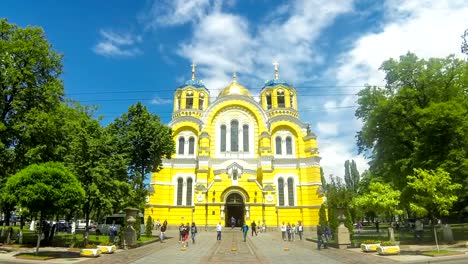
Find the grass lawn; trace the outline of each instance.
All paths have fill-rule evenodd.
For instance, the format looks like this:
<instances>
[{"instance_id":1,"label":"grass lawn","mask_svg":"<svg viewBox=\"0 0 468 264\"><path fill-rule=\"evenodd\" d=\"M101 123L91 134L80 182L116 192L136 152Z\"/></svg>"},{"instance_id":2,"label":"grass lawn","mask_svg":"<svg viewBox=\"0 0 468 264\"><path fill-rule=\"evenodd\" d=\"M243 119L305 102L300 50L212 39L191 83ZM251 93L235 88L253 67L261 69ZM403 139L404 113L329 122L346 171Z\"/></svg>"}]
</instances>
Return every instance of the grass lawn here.
<instances>
[{"instance_id":1,"label":"grass lawn","mask_svg":"<svg viewBox=\"0 0 468 264\"><path fill-rule=\"evenodd\" d=\"M40 252L36 255L35 253L21 253L14 256L19 259L36 260L48 260L56 258L57 256L49 253L47 252Z\"/></svg>"}]
</instances>

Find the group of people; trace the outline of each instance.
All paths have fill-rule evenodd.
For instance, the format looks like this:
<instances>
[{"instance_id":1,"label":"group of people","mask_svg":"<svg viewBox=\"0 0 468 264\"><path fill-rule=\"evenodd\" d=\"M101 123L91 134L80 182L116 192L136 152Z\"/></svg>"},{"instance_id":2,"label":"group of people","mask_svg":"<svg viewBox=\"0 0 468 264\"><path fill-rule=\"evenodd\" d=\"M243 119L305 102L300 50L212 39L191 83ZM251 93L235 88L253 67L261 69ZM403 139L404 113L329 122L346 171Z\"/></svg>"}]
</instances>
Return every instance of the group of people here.
<instances>
[{"instance_id":1,"label":"group of people","mask_svg":"<svg viewBox=\"0 0 468 264\"><path fill-rule=\"evenodd\" d=\"M299 239L302 240L303 233L303 229L304 229L301 221L297 221L299 222L296 224L292 224L292 225L288 222L286 225L285 222L283 222L280 228L282 235L283 242L284 241L286 241L286 237L288 241L295 241L295 235L297 234L299 235Z\"/></svg>"},{"instance_id":2,"label":"group of people","mask_svg":"<svg viewBox=\"0 0 468 264\"><path fill-rule=\"evenodd\" d=\"M191 236L192 242L194 245L196 235L198 232L197 226L196 225L193 221L191 226L189 223L184 224L183 222L179 227L179 244L180 242L184 248L188 247L188 241L189 233Z\"/></svg>"}]
</instances>

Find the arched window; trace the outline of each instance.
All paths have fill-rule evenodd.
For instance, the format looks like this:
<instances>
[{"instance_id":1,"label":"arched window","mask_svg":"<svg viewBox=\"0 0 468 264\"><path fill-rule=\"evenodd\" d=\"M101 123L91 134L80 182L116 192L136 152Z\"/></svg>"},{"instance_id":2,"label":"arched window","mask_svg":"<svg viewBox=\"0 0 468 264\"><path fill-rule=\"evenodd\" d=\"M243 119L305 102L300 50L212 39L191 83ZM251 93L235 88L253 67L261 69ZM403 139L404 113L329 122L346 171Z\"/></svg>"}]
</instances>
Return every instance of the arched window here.
<instances>
[{"instance_id":1,"label":"arched window","mask_svg":"<svg viewBox=\"0 0 468 264\"><path fill-rule=\"evenodd\" d=\"M243 150L244 152L248 152L249 150L249 126L247 125L243 125Z\"/></svg>"},{"instance_id":2,"label":"arched window","mask_svg":"<svg viewBox=\"0 0 468 264\"><path fill-rule=\"evenodd\" d=\"M294 154L292 152L292 141L291 137L288 136L286 139L286 154L290 155Z\"/></svg>"},{"instance_id":3,"label":"arched window","mask_svg":"<svg viewBox=\"0 0 468 264\"><path fill-rule=\"evenodd\" d=\"M266 97L267 109L271 109L272 108L272 104L271 93L266 93Z\"/></svg>"},{"instance_id":4,"label":"arched window","mask_svg":"<svg viewBox=\"0 0 468 264\"><path fill-rule=\"evenodd\" d=\"M180 110L181 108L181 95L179 94L177 94L177 109Z\"/></svg>"},{"instance_id":5,"label":"arched window","mask_svg":"<svg viewBox=\"0 0 468 264\"><path fill-rule=\"evenodd\" d=\"M278 194L279 206L284 206L284 182L283 178L279 178L278 181Z\"/></svg>"},{"instance_id":6,"label":"arched window","mask_svg":"<svg viewBox=\"0 0 468 264\"><path fill-rule=\"evenodd\" d=\"M186 204L187 206L191 206L192 204L192 186L193 182L192 178L188 178L187 181L187 187Z\"/></svg>"},{"instance_id":7,"label":"arched window","mask_svg":"<svg viewBox=\"0 0 468 264\"><path fill-rule=\"evenodd\" d=\"M189 91L189 92L186 93L186 109L192 109L193 107L193 93Z\"/></svg>"},{"instance_id":8,"label":"arched window","mask_svg":"<svg viewBox=\"0 0 468 264\"><path fill-rule=\"evenodd\" d=\"M178 145L179 143L178 148L178 154L182 155L184 154L185 140L183 137L180 137L178 141L179 142Z\"/></svg>"},{"instance_id":9,"label":"arched window","mask_svg":"<svg viewBox=\"0 0 468 264\"><path fill-rule=\"evenodd\" d=\"M293 178L288 178L287 182L288 186L288 202L289 206L294 206L294 182Z\"/></svg>"},{"instance_id":10,"label":"arched window","mask_svg":"<svg viewBox=\"0 0 468 264\"><path fill-rule=\"evenodd\" d=\"M285 106L285 98L284 91L280 89L280 90L277 91L277 97L278 107L280 107L284 108Z\"/></svg>"},{"instance_id":11,"label":"arched window","mask_svg":"<svg viewBox=\"0 0 468 264\"><path fill-rule=\"evenodd\" d=\"M225 152L226 150L226 125L221 125L220 130L221 130L220 132L221 136L220 143L220 150L221 152Z\"/></svg>"},{"instance_id":12,"label":"arched window","mask_svg":"<svg viewBox=\"0 0 468 264\"><path fill-rule=\"evenodd\" d=\"M177 205L182 205L182 200L183 184L183 180L182 178L178 178L177 183Z\"/></svg>"},{"instance_id":13,"label":"arched window","mask_svg":"<svg viewBox=\"0 0 468 264\"><path fill-rule=\"evenodd\" d=\"M199 93L199 110L203 110L204 99L204 95L203 93Z\"/></svg>"},{"instance_id":14,"label":"arched window","mask_svg":"<svg viewBox=\"0 0 468 264\"><path fill-rule=\"evenodd\" d=\"M281 147L282 149L281 142L282 141L281 137L277 136L275 139L275 142L276 154L280 155L282 154L282 150Z\"/></svg>"},{"instance_id":15,"label":"arched window","mask_svg":"<svg viewBox=\"0 0 468 264\"><path fill-rule=\"evenodd\" d=\"M294 94L292 93L290 93L290 107L293 108L294 108Z\"/></svg>"},{"instance_id":16,"label":"arched window","mask_svg":"<svg viewBox=\"0 0 468 264\"><path fill-rule=\"evenodd\" d=\"M231 126L230 130L231 134L231 150L232 152L236 152L239 151L239 129L239 124L237 120L232 120L231 122Z\"/></svg>"},{"instance_id":17,"label":"arched window","mask_svg":"<svg viewBox=\"0 0 468 264\"><path fill-rule=\"evenodd\" d=\"M192 155L194 154L195 146L195 141L194 137L190 137L189 140L189 153L187 154L192 154Z\"/></svg>"}]
</instances>

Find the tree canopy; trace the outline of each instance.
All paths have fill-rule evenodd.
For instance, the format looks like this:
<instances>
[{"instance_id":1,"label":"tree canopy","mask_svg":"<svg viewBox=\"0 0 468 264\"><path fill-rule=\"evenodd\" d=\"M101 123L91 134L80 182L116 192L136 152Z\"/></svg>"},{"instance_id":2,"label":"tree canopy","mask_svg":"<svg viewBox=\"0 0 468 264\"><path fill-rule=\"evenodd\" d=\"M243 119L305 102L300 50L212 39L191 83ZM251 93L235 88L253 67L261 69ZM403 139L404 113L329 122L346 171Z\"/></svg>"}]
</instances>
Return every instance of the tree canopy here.
<instances>
[{"instance_id":1,"label":"tree canopy","mask_svg":"<svg viewBox=\"0 0 468 264\"><path fill-rule=\"evenodd\" d=\"M172 130L161 123L159 117L149 112L140 102L129 107L128 112L118 118L108 126L109 133L111 133L118 147L118 151L125 156L128 170L129 180L135 195L131 200L133 202L132 206L143 206L147 192L145 185L145 179L150 173L158 171L162 165L162 158L170 158L175 150L175 144L172 137Z\"/></svg>"},{"instance_id":2,"label":"tree canopy","mask_svg":"<svg viewBox=\"0 0 468 264\"><path fill-rule=\"evenodd\" d=\"M427 215L434 218L448 215L450 210L457 199L456 191L462 188L461 184L453 183L449 174L442 169L434 170L414 169L414 175L408 175L408 185L405 191L408 197L409 195L410 207L413 212L420 216L425 216Z\"/></svg>"},{"instance_id":3,"label":"tree canopy","mask_svg":"<svg viewBox=\"0 0 468 264\"><path fill-rule=\"evenodd\" d=\"M358 102L359 106L355 113L357 117L363 121L363 127L357 134L359 151L365 154L371 159L370 170L373 175L377 175L385 181L392 183L396 189L402 190L407 185L408 175L412 175L414 168L429 170L434 170L440 167L451 175L453 182L462 184L464 188L463 196L459 201L460 206L465 203L468 192L468 92L466 88L468 84L468 62L453 57L441 58L421 59L412 53L408 53L397 60L391 59L384 62L381 67L385 74L386 86L382 87L369 86L359 92Z\"/></svg>"}]
</instances>

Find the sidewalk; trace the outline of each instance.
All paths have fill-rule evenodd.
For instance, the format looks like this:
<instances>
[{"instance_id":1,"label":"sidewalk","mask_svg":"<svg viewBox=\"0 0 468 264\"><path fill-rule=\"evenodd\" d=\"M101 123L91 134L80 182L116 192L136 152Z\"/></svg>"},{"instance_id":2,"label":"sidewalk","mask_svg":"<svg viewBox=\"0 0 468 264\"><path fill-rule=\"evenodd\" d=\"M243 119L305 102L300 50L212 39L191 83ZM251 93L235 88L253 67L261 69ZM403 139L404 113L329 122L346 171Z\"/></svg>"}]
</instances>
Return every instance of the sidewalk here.
<instances>
[{"instance_id":1,"label":"sidewalk","mask_svg":"<svg viewBox=\"0 0 468 264\"><path fill-rule=\"evenodd\" d=\"M21 252L34 252L35 248L0 248L0 263L54 263L58 264L67 263L91 264L95 263L104 264L117 264L134 263L138 264L158 262L162 260L169 263L241 263L245 264L252 263L270 263L275 264L294 263L298 264L307 263L321 263L334 264L343 263L347 264L356 263L377 263L381 264L408 263L434 263L452 260L459 263L468 263L467 247L444 246L440 247L457 250L463 253L462 255L439 257L433 257L420 255L421 251L436 249L431 245L401 245L402 254L393 256L380 256L376 253L364 253L359 249L348 249L342 250L333 248L317 251L316 243L305 240L290 242L281 240L281 232L270 232L247 237L247 242L243 242L240 230L226 228L223 232L223 241L216 241L216 231L202 231L197 234L197 244L190 244L185 251L181 250L181 246L177 241L178 235L176 230L169 230L167 234L169 238L165 243L156 242L131 250L119 250L115 253L110 255L103 255L97 258L79 258L76 252L70 254L67 248L40 248L40 252L62 252L65 257L42 261L16 259L14 255ZM3 251L5 249L14 250L9 252Z\"/></svg>"}]
</instances>

